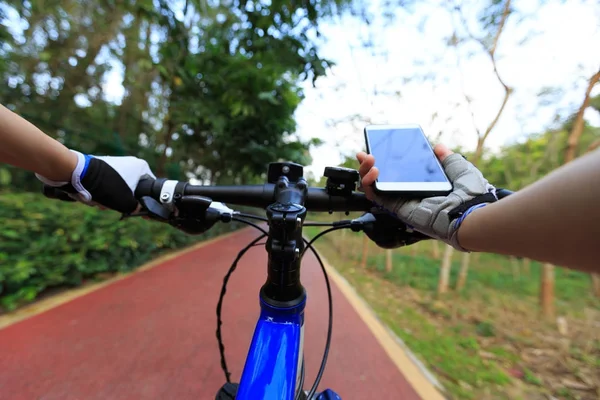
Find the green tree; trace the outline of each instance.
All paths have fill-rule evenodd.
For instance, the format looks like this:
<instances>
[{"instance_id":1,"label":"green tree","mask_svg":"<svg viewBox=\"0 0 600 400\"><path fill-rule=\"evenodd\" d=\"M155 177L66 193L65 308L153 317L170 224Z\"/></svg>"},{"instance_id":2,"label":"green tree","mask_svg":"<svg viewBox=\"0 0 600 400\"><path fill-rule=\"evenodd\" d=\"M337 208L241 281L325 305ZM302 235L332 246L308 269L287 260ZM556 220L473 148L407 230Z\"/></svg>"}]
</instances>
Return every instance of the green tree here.
<instances>
[{"instance_id":1,"label":"green tree","mask_svg":"<svg viewBox=\"0 0 600 400\"><path fill-rule=\"evenodd\" d=\"M147 159L159 174L179 178L200 173L214 181L218 179L247 180L265 171L267 162L280 159L309 163L309 147L320 144L318 140L302 141L295 135L294 111L304 96L298 85L305 80L317 80L331 64L318 53L319 21L357 6L348 1L313 1L302 3L233 1L213 3L189 0L184 2L141 0L116 2L107 0L51 2L31 0L26 2L0 1L0 76L9 84L0 91L0 101L70 147L97 154L133 154ZM105 80L116 70L122 70L124 94L119 100L109 99ZM13 185L30 189L38 187L31 175L11 169Z\"/></svg>"}]
</instances>

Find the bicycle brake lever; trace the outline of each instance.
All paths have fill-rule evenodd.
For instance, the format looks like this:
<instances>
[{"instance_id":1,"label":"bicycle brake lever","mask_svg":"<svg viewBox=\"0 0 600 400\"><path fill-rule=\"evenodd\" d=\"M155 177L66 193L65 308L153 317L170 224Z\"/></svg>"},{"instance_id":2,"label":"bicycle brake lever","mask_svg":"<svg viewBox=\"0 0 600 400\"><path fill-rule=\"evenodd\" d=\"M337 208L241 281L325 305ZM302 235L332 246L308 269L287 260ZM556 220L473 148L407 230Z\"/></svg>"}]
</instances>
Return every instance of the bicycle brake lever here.
<instances>
[{"instance_id":1,"label":"bicycle brake lever","mask_svg":"<svg viewBox=\"0 0 600 400\"><path fill-rule=\"evenodd\" d=\"M139 199L140 203L142 206L142 211L138 213L134 214L127 215L123 215L121 219L138 216L146 216L153 219L164 222L168 222L170 215L170 211L163 206L157 201L151 197L145 196Z\"/></svg>"}]
</instances>

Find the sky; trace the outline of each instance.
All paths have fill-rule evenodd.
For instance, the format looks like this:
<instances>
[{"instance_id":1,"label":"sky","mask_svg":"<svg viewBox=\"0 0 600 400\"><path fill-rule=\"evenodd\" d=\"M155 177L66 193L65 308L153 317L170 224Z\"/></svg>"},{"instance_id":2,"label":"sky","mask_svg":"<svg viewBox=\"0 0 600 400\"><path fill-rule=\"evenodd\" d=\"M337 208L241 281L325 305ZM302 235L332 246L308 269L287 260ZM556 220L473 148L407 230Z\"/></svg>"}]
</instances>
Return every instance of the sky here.
<instances>
[{"instance_id":1,"label":"sky","mask_svg":"<svg viewBox=\"0 0 600 400\"><path fill-rule=\"evenodd\" d=\"M369 27L351 18L338 18L322 27L327 41L321 48L321 55L337 63L324 78L319 79L315 88L305 83L305 99L296 112L299 136L305 139L317 136L325 141L325 145L312 150L313 164L307 169L317 176L321 176L325 166L338 164L342 158L364 148L363 122L331 124L352 115L361 115L376 123L417 123L433 141L442 132L439 140L449 145L474 149L477 138L472 119L464 100L463 89L471 99L477 127L483 131L498 110L504 93L494 74L489 58L474 45L464 47L477 54L469 58L463 50L457 58L457 52L445 45L445 40L453 31L453 21L442 7L421 2L412 12L399 11L394 22L387 27L379 18ZM498 124L488 138L488 146L493 151L528 134L542 131L551 126L557 113L564 116L573 112L582 101L588 79L600 66L600 5L594 1L549 1L539 10L535 0L515 1L521 13L531 15L522 21L509 19L498 46L497 63L499 72L508 85L515 89ZM543 87L560 87L564 91L549 98L550 105L541 107L537 95ZM435 84L403 80L429 71L439 76ZM371 33L376 50L361 47L361 38ZM589 109L585 118L595 125L600 125L600 115ZM476 20L469 16L468 21L473 32ZM530 37L526 43L520 44L523 37ZM432 122L432 117L436 112L439 118ZM593 94L600 93L598 84Z\"/></svg>"}]
</instances>

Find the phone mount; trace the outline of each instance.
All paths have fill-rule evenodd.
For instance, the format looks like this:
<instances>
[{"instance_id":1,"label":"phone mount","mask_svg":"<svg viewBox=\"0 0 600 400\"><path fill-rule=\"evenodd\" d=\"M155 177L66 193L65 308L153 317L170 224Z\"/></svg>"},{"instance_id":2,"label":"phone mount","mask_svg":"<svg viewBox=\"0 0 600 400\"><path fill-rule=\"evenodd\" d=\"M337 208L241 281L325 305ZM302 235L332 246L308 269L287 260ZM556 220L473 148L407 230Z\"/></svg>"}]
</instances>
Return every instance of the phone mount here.
<instances>
[{"instance_id":1,"label":"phone mount","mask_svg":"<svg viewBox=\"0 0 600 400\"><path fill-rule=\"evenodd\" d=\"M324 175L327 179L326 188L327 193L331 196L342 196L346 197L351 195L354 190L356 190L356 185L359 181L359 175L358 171L349 168L341 167L326 167L324 171Z\"/></svg>"}]
</instances>

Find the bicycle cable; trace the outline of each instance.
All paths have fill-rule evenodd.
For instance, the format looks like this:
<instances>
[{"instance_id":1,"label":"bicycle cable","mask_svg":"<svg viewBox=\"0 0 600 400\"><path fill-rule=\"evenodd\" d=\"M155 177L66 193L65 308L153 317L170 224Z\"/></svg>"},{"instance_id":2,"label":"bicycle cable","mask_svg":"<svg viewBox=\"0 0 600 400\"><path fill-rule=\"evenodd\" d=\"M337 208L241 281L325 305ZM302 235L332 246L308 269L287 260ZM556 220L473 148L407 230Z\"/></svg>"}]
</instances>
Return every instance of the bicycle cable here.
<instances>
[{"instance_id":1,"label":"bicycle cable","mask_svg":"<svg viewBox=\"0 0 600 400\"><path fill-rule=\"evenodd\" d=\"M325 282L327 291L329 315L328 322L328 328L324 353L323 354L321 365L314 382L306 398L306 399L310 400L315 393L322 378L326 365L329 353L333 326L333 303L330 282L323 262L317 251L313 246L313 243L322 236L333 231L350 227L348 225L344 225L331 228L321 232L308 242L305 238L304 240L307 245L301 256L302 258L307 248L310 248L317 260L321 268Z\"/></svg>"},{"instance_id":2,"label":"bicycle cable","mask_svg":"<svg viewBox=\"0 0 600 400\"><path fill-rule=\"evenodd\" d=\"M304 250L301 255L302 258L304 254L308 249L308 248L312 248L312 244L318 239L324 235L331 232L342 229L345 229L350 227L349 223L345 224L343 224L335 226L332 227L323 231L318 234L309 242L305 241L307 243L307 247ZM314 250L312 251L316 254Z\"/></svg>"},{"instance_id":3,"label":"bicycle cable","mask_svg":"<svg viewBox=\"0 0 600 400\"><path fill-rule=\"evenodd\" d=\"M268 232L257 224L251 221L248 221L238 217L234 216L232 217L232 221L234 221L246 224L253 227L258 230L262 232L265 236L268 236Z\"/></svg>"},{"instance_id":4,"label":"bicycle cable","mask_svg":"<svg viewBox=\"0 0 600 400\"><path fill-rule=\"evenodd\" d=\"M331 287L326 270L321 258L316 250L313 246L314 242L326 234L336 230L344 229L349 227L348 223L340 225L339 223L334 226L321 232L309 241L303 238L306 247L300 256L303 257L307 249L311 250L320 265L325 281L327 293L329 314L328 323L328 329L325 347L320 368L313 384L306 398L309 399L314 395L323 376L329 353L330 348L333 324L333 305ZM238 262L249 249L257 245L259 241L268 235L266 230L254 223L243 219L235 217L231 219L253 227L262 232L262 234L253 240L243 249L238 254L224 278L219 299L217 306L217 337L221 360L221 366L225 375L227 383L231 383L230 378L230 373L227 367L222 339L221 330L222 321L221 316L223 299L226 293L226 287L230 277L237 267ZM303 391L303 385L305 378L305 367L303 358L302 363L299 389L295 399L299 400ZM235 214L240 217L249 217L250 214L244 215L240 214ZM332 226L330 225L320 224L312 226ZM252 216L256 219L260 219L260 217Z\"/></svg>"},{"instance_id":5,"label":"bicycle cable","mask_svg":"<svg viewBox=\"0 0 600 400\"><path fill-rule=\"evenodd\" d=\"M236 258L224 278L218 303L216 312L217 316L217 329L216 334L219 346L221 361L221 366L225 374L226 380L227 383L231 383L230 378L230 374L227 367L224 351L224 346L222 341L221 328L222 323L221 316L222 304L226 291L227 283L231 275L235 270L239 261L248 250L252 248L255 244L268 235L269 234L263 233L253 240L239 252ZM264 232L264 230L257 225L249 222L249 224Z\"/></svg>"},{"instance_id":6,"label":"bicycle cable","mask_svg":"<svg viewBox=\"0 0 600 400\"><path fill-rule=\"evenodd\" d=\"M269 220L265 217L259 216L257 215L240 212L236 212L232 215L239 217L250 219L258 220L266 222Z\"/></svg>"}]
</instances>

